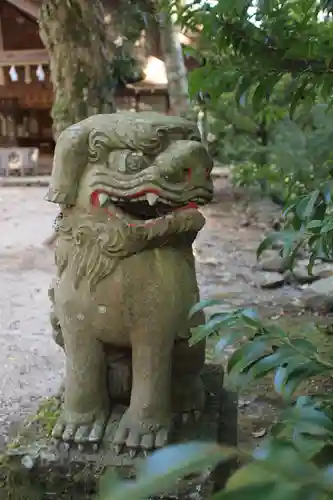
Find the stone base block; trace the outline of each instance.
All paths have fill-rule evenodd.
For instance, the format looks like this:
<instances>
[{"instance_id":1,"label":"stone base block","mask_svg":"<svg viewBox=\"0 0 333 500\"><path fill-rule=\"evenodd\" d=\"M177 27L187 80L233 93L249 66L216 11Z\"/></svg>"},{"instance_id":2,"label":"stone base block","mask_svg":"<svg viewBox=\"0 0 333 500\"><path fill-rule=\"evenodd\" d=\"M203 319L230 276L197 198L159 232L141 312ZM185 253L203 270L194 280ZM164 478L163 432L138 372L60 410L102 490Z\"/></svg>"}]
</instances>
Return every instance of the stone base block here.
<instances>
[{"instance_id":1,"label":"stone base block","mask_svg":"<svg viewBox=\"0 0 333 500\"><path fill-rule=\"evenodd\" d=\"M117 455L112 444L113 437L118 423L126 407L117 405L112 411L103 441L98 450L90 449L79 450L75 447L69 447L63 444L53 443L49 436L60 410L59 399L53 398L43 403L36 415L27 421L17 439L9 444L5 453L0 460L0 500L39 500L54 499L72 500L76 499L85 500L92 499L98 490L99 480L105 470L111 468L122 478L135 478L137 462L144 457L138 456L132 459L128 453ZM176 424L172 442L177 443L195 440L212 441L233 445L237 445L237 402L234 394L230 393L223 388L223 370L218 366L206 365L202 375L207 393L206 409L198 422L190 421ZM167 499L191 499L201 500L209 497L213 491L222 487L234 464L224 464L212 472L202 474L179 483L173 492L157 497Z\"/></svg>"}]
</instances>

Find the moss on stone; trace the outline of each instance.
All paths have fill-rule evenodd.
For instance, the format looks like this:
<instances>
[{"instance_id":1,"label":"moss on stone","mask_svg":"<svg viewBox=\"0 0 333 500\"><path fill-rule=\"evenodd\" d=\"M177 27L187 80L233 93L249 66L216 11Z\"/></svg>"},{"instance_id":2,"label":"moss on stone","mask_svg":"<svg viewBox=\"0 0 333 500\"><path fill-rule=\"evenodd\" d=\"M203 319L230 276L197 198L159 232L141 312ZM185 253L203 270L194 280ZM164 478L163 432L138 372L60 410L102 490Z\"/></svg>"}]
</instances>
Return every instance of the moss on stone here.
<instances>
[{"instance_id":1,"label":"moss on stone","mask_svg":"<svg viewBox=\"0 0 333 500\"><path fill-rule=\"evenodd\" d=\"M53 428L57 420L60 415L60 400L54 397L46 400L40 405L36 414L33 418L32 422L38 422L41 427L41 430L45 432L46 436L50 436Z\"/></svg>"},{"instance_id":2,"label":"moss on stone","mask_svg":"<svg viewBox=\"0 0 333 500\"><path fill-rule=\"evenodd\" d=\"M49 436L59 412L60 401L54 397L42 402L35 414L26 421L19 435L7 448L4 454L0 456L0 500L45 500L53 498L59 500L96 500L102 475L107 468L111 469L121 478L127 479L135 477L136 460L128 454L120 456L114 451L111 445L114 434L122 414L116 408L110 419L110 434L106 433L105 439L98 451L69 449L64 445L53 444ZM199 439L216 440L221 438L220 426L230 421L236 426L236 413L225 415L221 404L223 372L220 367L206 366L203 375L203 379L208 395L206 410L199 424L189 421L186 426L177 428L176 442ZM197 493L197 482L191 480L181 485L180 489L179 500L190 498L194 493L199 500L210 496L214 484L212 478L205 478L200 484L202 494ZM162 498L175 498L173 493ZM226 431L230 440L230 426Z\"/></svg>"}]
</instances>

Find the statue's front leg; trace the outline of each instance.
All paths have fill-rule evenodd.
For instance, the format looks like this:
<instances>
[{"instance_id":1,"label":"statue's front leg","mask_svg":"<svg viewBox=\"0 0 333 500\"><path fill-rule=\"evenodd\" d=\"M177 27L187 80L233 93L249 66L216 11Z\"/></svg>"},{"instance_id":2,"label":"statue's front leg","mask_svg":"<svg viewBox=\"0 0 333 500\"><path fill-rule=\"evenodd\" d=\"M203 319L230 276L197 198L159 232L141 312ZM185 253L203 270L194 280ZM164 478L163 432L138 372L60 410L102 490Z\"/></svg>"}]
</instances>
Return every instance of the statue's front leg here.
<instances>
[{"instance_id":1,"label":"statue's front leg","mask_svg":"<svg viewBox=\"0 0 333 500\"><path fill-rule=\"evenodd\" d=\"M120 421L114 442L120 451L124 445L133 452L149 450L167 445L172 420L171 403L171 365L173 345L173 336L162 336L160 330L147 332L146 328L141 329L134 329L132 341L132 359L133 379L130 405Z\"/></svg>"},{"instance_id":2,"label":"statue's front leg","mask_svg":"<svg viewBox=\"0 0 333 500\"><path fill-rule=\"evenodd\" d=\"M135 244L139 241L143 244L142 248L156 247L168 245L175 243L186 242L190 246L193 242L197 234L203 227L205 223L205 219L201 213L195 209L185 209L176 211L166 216L142 223L133 228L133 232Z\"/></svg>"},{"instance_id":3,"label":"statue's front leg","mask_svg":"<svg viewBox=\"0 0 333 500\"><path fill-rule=\"evenodd\" d=\"M109 401L106 383L106 366L104 350L101 342L89 335L84 331L79 331L66 327L63 331L65 345L66 363L65 393L63 410L52 432L54 438L69 442L74 442L79 444L88 443L99 443L102 439L109 414Z\"/></svg>"}]
</instances>

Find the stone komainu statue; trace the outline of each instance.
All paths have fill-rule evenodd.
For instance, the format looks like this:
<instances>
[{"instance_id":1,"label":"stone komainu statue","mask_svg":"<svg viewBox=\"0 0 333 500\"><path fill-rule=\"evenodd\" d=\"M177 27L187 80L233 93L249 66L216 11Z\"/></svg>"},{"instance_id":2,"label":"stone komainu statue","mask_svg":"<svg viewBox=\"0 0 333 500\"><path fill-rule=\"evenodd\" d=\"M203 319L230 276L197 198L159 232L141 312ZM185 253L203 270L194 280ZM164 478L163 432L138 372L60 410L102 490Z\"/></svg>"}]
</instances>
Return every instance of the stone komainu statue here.
<instances>
[{"instance_id":1,"label":"stone komainu statue","mask_svg":"<svg viewBox=\"0 0 333 500\"><path fill-rule=\"evenodd\" d=\"M203 409L205 395L200 375L204 362L205 343L189 348L190 328L204 322L202 312L188 320L189 310L199 299L192 245L205 220L196 207L211 201L213 193L211 177L212 161L202 144L196 126L182 118L151 113L126 113L96 115L70 127L61 134L56 145L51 183L46 199L61 206L62 216L58 221L58 234L55 256L57 278L51 289L50 297L53 303L52 319L56 340L66 351L66 373L63 411L53 430L53 437L81 444L101 441L113 404L122 395L128 407L121 419L114 440L119 448L125 446L134 450L155 448L167 444L174 413L197 414ZM132 374L130 382L115 380L117 371L111 369L123 355L126 359Z\"/></svg>"}]
</instances>

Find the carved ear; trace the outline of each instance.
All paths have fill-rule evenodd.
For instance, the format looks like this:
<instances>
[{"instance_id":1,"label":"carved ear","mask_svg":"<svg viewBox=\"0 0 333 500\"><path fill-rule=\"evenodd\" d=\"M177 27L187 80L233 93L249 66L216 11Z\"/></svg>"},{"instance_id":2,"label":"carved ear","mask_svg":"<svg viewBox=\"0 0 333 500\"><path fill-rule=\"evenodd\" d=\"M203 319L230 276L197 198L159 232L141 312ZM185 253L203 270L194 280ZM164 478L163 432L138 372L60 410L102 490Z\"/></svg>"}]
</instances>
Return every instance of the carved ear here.
<instances>
[{"instance_id":1,"label":"carved ear","mask_svg":"<svg viewBox=\"0 0 333 500\"><path fill-rule=\"evenodd\" d=\"M115 114L94 115L76 124L69 127L61 133L57 141L54 155L51 182L47 193L45 199L50 202L74 206L76 202L78 187L82 175L89 162L103 161L104 153L106 162L107 157L106 153L115 148L124 147L127 141L122 139L122 135L126 137L126 122L124 125L124 116L121 113ZM130 119L127 115L127 123ZM120 134L116 133L119 128Z\"/></svg>"},{"instance_id":2,"label":"carved ear","mask_svg":"<svg viewBox=\"0 0 333 500\"><path fill-rule=\"evenodd\" d=\"M55 203L69 205L75 205L77 193L78 184L88 162L88 141L90 129L86 124L85 120L69 127L61 133L57 141L54 155L51 182L47 193L45 197L46 200Z\"/></svg>"}]
</instances>

